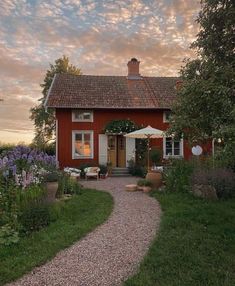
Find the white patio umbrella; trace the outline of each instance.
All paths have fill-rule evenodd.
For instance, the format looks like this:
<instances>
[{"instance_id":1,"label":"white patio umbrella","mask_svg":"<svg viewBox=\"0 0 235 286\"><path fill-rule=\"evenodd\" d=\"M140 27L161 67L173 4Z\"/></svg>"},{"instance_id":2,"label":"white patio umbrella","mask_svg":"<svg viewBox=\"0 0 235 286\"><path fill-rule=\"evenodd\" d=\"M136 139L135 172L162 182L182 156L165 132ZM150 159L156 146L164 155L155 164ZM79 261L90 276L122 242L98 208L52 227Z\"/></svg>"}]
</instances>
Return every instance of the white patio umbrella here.
<instances>
[{"instance_id":1,"label":"white patio umbrella","mask_svg":"<svg viewBox=\"0 0 235 286\"><path fill-rule=\"evenodd\" d=\"M149 170L149 160L150 162L149 153L149 149L150 139L153 138L162 138L164 134L165 133L161 130L153 128L149 125L146 128L140 129L133 132L129 133L123 136L125 136L126 137L140 139L148 139L148 172Z\"/></svg>"}]
</instances>

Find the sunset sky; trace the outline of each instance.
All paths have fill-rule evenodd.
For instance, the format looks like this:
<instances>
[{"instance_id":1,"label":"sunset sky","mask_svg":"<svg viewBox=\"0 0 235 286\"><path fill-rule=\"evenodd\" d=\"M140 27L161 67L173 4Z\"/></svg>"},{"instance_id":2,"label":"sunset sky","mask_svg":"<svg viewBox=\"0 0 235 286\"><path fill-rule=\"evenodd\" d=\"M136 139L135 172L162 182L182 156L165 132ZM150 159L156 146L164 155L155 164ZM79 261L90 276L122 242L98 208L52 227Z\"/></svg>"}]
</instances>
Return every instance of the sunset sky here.
<instances>
[{"instance_id":1,"label":"sunset sky","mask_svg":"<svg viewBox=\"0 0 235 286\"><path fill-rule=\"evenodd\" d=\"M195 56L189 48L190 43L194 40L198 30L198 25L194 22L200 8L200 1L194 0L77 0L0 0L0 99L5 100L0 102L0 142L17 142L21 141L30 142L33 136L33 126L29 118L29 109L36 104L41 95L40 85L49 66L53 62L64 54L70 58L70 62L82 69L83 74L108 75L127 75L127 63L130 58L135 57L141 61L140 71L142 75L150 76L177 76L180 67L184 58Z\"/></svg>"}]
</instances>

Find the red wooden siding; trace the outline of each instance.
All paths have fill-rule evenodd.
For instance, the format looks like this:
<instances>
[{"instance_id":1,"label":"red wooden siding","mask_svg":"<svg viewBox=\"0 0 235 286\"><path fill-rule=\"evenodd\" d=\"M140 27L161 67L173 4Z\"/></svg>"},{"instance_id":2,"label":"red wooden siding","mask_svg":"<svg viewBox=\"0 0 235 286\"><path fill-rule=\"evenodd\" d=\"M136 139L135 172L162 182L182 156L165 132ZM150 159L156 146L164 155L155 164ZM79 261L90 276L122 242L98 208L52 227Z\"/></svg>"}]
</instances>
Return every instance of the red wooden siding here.
<instances>
[{"instance_id":1,"label":"red wooden siding","mask_svg":"<svg viewBox=\"0 0 235 286\"><path fill-rule=\"evenodd\" d=\"M61 168L68 166L77 167L85 163L93 163L98 164L98 135L103 133L104 128L107 123L113 120L124 119L129 119L133 121L139 125L143 124L144 128L145 126L150 125L155 128L162 130L167 130L168 124L163 122L163 110L100 110L94 110L94 122L72 122L72 109L56 109L56 117L58 121L58 158ZM94 159L72 159L72 130L94 130ZM187 160L191 155L191 150L184 141L184 156ZM152 139L152 145L159 146L163 151L162 139Z\"/></svg>"}]
</instances>

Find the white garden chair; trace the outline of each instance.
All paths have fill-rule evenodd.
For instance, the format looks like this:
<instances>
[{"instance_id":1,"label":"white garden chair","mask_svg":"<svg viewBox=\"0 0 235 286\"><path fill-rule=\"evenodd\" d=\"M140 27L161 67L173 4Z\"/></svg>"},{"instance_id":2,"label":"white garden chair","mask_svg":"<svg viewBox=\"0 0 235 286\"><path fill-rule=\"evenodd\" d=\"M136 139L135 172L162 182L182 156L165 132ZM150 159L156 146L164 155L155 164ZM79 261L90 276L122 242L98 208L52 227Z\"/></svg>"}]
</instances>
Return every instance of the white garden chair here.
<instances>
[{"instance_id":1,"label":"white garden chair","mask_svg":"<svg viewBox=\"0 0 235 286\"><path fill-rule=\"evenodd\" d=\"M88 167L84 169L85 175L85 179L87 180L89 178L96 178L97 180L99 179L99 175L100 169L99 167Z\"/></svg>"}]
</instances>

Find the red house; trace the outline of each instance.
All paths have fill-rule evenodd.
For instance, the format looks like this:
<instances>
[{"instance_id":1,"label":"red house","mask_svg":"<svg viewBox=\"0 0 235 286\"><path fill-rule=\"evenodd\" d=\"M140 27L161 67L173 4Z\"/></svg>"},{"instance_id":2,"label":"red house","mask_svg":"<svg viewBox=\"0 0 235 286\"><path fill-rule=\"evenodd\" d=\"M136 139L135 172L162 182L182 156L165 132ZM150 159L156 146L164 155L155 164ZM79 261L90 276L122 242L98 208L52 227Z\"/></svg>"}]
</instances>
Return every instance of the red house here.
<instances>
[{"instance_id":1,"label":"red house","mask_svg":"<svg viewBox=\"0 0 235 286\"><path fill-rule=\"evenodd\" d=\"M176 97L176 92L177 78L173 77L145 77L140 75L139 70L140 63L137 59L133 58L127 63L128 69L127 76L98 76L84 75L78 76L66 74L58 74L55 76L46 100L45 106L49 108L55 108L56 112L56 127L57 157L61 167L78 167L83 163L106 164L109 160L113 167L126 167L130 159L135 157L135 139L126 138L120 133L116 134L105 133L105 126L110 122L114 120L124 120L128 119L139 125L145 126L150 125L155 128L162 130L167 130L169 117L172 104ZM183 140L173 142L172 138L164 138L152 140L152 144L162 148L164 158L175 157L189 157L191 152Z\"/></svg>"}]
</instances>

